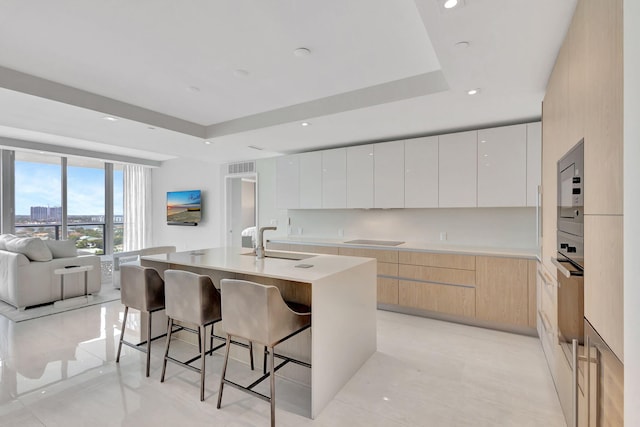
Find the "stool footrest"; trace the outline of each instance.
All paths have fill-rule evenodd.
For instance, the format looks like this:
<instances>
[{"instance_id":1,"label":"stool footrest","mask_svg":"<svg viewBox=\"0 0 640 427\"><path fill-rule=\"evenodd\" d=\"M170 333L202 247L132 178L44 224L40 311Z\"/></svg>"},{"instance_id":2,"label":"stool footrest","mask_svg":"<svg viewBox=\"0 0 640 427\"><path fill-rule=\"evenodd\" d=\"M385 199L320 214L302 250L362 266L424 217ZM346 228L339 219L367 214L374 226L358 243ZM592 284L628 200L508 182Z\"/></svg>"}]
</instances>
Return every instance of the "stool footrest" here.
<instances>
[{"instance_id":1,"label":"stool footrest","mask_svg":"<svg viewBox=\"0 0 640 427\"><path fill-rule=\"evenodd\" d=\"M248 393L252 395L265 401L270 402L271 398L270 397L263 394L257 392L248 388L226 379L222 379L223 383L231 386L235 388Z\"/></svg>"}]
</instances>

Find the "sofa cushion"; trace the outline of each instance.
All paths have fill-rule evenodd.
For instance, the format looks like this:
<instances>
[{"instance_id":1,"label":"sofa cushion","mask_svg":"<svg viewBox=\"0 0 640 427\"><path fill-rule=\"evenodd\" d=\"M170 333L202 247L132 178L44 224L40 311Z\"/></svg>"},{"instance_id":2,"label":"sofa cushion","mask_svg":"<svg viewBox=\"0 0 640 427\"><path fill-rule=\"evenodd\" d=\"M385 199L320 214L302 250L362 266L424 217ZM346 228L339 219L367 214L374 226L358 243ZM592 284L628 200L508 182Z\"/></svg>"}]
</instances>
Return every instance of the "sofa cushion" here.
<instances>
[{"instance_id":1,"label":"sofa cushion","mask_svg":"<svg viewBox=\"0 0 640 427\"><path fill-rule=\"evenodd\" d=\"M16 238L16 236L11 234L0 234L0 250L7 250L6 243L7 241L12 240Z\"/></svg>"},{"instance_id":2,"label":"sofa cushion","mask_svg":"<svg viewBox=\"0 0 640 427\"><path fill-rule=\"evenodd\" d=\"M44 242L51 252L54 259L57 258L61 258L76 257L78 254L74 241L70 240L45 240Z\"/></svg>"},{"instance_id":3,"label":"sofa cushion","mask_svg":"<svg viewBox=\"0 0 640 427\"><path fill-rule=\"evenodd\" d=\"M44 242L44 241L36 237L26 237L22 238L17 238L6 241L7 250L12 252L21 253L28 257L32 261L50 261L53 257L51 252Z\"/></svg>"}]
</instances>

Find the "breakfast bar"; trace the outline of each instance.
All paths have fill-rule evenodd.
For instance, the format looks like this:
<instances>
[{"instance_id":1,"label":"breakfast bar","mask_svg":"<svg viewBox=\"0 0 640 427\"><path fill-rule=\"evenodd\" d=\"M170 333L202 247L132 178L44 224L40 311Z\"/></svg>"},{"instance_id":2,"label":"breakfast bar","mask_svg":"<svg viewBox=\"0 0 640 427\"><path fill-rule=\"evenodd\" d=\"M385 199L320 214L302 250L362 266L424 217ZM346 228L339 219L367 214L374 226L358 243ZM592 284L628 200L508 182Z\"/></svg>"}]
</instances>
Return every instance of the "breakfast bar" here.
<instances>
[{"instance_id":1,"label":"breakfast bar","mask_svg":"<svg viewBox=\"0 0 640 427\"><path fill-rule=\"evenodd\" d=\"M311 306L312 314L312 326L310 331L295 344L283 343L283 350L293 356L309 360L312 366L310 377L301 376L294 370L291 377L293 381L307 385L311 389L310 417L315 418L336 394L376 350L376 259L358 257L308 254L282 251L267 251L265 259L257 259L250 250L231 247L223 247L141 257L142 265L156 268L161 273L168 269L180 269L210 276L217 287L223 278L249 280L264 284L277 286L286 300ZM283 377L288 373L278 371Z\"/></svg>"}]
</instances>

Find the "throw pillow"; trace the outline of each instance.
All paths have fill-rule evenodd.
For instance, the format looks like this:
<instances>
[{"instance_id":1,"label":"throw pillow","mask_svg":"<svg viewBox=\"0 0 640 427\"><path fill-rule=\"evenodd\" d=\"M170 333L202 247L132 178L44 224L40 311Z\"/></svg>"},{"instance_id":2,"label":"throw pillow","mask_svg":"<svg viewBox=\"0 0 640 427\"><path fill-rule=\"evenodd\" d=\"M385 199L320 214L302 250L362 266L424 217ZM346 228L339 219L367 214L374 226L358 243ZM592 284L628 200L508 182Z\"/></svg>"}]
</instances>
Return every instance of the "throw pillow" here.
<instances>
[{"instance_id":1,"label":"throw pillow","mask_svg":"<svg viewBox=\"0 0 640 427\"><path fill-rule=\"evenodd\" d=\"M51 252L54 259L58 258L62 258L75 257L78 255L74 240L45 240L44 242Z\"/></svg>"},{"instance_id":2,"label":"throw pillow","mask_svg":"<svg viewBox=\"0 0 640 427\"><path fill-rule=\"evenodd\" d=\"M48 261L52 260L52 253L46 245L43 240L36 237L25 237L23 238L18 238L12 239L6 242L7 250L23 254L32 261Z\"/></svg>"},{"instance_id":3,"label":"throw pillow","mask_svg":"<svg viewBox=\"0 0 640 427\"><path fill-rule=\"evenodd\" d=\"M1 234L0 237L0 250L7 250L6 243L8 241L16 238L17 237L11 234Z\"/></svg>"}]
</instances>

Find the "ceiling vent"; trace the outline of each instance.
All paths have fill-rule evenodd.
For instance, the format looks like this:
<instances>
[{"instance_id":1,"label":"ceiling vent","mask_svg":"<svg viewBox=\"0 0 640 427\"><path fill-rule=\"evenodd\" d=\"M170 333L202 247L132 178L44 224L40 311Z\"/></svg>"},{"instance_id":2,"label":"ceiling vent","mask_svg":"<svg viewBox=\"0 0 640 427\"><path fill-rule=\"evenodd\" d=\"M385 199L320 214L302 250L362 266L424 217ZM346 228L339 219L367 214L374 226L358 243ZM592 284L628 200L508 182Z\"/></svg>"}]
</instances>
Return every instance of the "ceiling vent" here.
<instances>
[{"instance_id":1,"label":"ceiling vent","mask_svg":"<svg viewBox=\"0 0 640 427\"><path fill-rule=\"evenodd\" d=\"M242 174L251 173L255 172L255 162L253 161L248 162L232 163L228 165L228 175Z\"/></svg>"}]
</instances>

